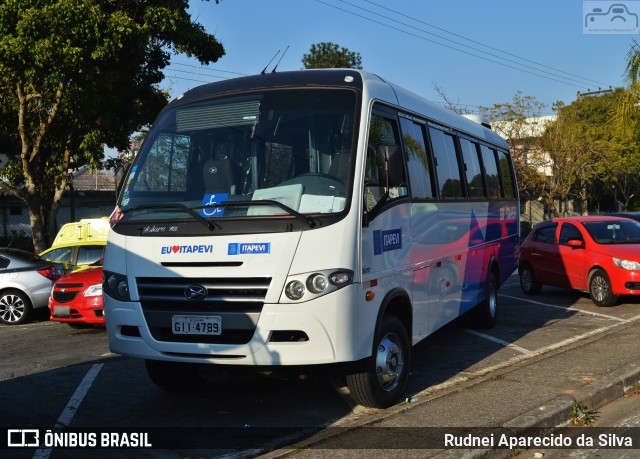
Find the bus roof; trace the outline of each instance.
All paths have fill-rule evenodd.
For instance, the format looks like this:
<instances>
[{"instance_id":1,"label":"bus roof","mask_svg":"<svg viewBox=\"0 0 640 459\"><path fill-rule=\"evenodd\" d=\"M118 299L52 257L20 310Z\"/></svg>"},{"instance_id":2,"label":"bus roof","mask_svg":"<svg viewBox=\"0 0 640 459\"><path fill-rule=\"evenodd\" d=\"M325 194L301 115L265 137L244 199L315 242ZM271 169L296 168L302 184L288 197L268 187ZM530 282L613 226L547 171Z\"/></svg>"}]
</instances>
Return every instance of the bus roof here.
<instances>
[{"instance_id":1,"label":"bus roof","mask_svg":"<svg viewBox=\"0 0 640 459\"><path fill-rule=\"evenodd\" d=\"M337 86L355 88L362 92L367 105L371 99L388 103L409 112L503 147L508 148L506 141L496 133L480 124L426 99L376 75L363 70L351 69L314 69L260 74L205 84L194 88L173 100L167 107L209 98L214 95L219 95L266 89L294 87L318 87Z\"/></svg>"}]
</instances>

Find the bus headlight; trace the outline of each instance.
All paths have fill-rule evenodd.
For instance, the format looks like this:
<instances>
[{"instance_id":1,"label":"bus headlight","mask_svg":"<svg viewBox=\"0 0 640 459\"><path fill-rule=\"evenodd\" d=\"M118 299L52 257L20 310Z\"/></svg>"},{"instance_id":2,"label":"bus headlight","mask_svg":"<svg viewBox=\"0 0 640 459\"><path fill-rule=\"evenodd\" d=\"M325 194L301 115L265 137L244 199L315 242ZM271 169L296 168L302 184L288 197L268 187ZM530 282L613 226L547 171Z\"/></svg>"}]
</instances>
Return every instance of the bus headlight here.
<instances>
[{"instance_id":1,"label":"bus headlight","mask_svg":"<svg viewBox=\"0 0 640 459\"><path fill-rule=\"evenodd\" d=\"M309 273L305 273L289 276L286 281L284 291L281 297L280 301L285 303L309 301L315 298L335 291L353 282L353 272L349 270L340 270L332 269Z\"/></svg>"},{"instance_id":2,"label":"bus headlight","mask_svg":"<svg viewBox=\"0 0 640 459\"><path fill-rule=\"evenodd\" d=\"M319 273L315 273L310 276L307 280L307 287L312 293L319 294L325 291L328 286L328 279L324 275Z\"/></svg>"},{"instance_id":3,"label":"bus headlight","mask_svg":"<svg viewBox=\"0 0 640 459\"><path fill-rule=\"evenodd\" d=\"M285 293L288 298L295 301L300 299L304 296L305 292L305 287L303 283L298 280L295 280L288 283L285 290Z\"/></svg>"},{"instance_id":4,"label":"bus headlight","mask_svg":"<svg viewBox=\"0 0 640 459\"><path fill-rule=\"evenodd\" d=\"M126 276L108 271L104 271L103 280L104 278L103 287L103 292L115 299L121 301L130 301L128 282Z\"/></svg>"}]
</instances>

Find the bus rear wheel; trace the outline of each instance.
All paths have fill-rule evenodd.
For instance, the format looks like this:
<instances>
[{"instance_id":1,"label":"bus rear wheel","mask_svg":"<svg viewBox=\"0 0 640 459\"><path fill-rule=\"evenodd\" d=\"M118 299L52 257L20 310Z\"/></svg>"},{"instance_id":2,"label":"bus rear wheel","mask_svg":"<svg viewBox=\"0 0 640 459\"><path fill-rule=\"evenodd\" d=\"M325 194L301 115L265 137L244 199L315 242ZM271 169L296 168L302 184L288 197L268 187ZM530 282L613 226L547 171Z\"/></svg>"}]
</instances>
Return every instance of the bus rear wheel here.
<instances>
[{"instance_id":1,"label":"bus rear wheel","mask_svg":"<svg viewBox=\"0 0 640 459\"><path fill-rule=\"evenodd\" d=\"M406 328L402 321L394 315L386 315L383 319L375 341L376 347L373 356L367 363L364 371L347 374L347 385L351 393L352 398L359 404L367 407L378 408L387 408L399 400L404 390L408 378L409 372L411 346Z\"/></svg>"},{"instance_id":2,"label":"bus rear wheel","mask_svg":"<svg viewBox=\"0 0 640 459\"><path fill-rule=\"evenodd\" d=\"M150 378L156 386L168 392L177 393L186 392L197 388L203 385L205 380L200 374L197 364L165 361L151 360L145 360L145 365Z\"/></svg>"},{"instance_id":3,"label":"bus rear wheel","mask_svg":"<svg viewBox=\"0 0 640 459\"><path fill-rule=\"evenodd\" d=\"M486 287L485 298L482 303L475 307L474 311L474 320L476 328L489 329L494 327L496 323L498 298L498 285L495 273L491 271L488 277Z\"/></svg>"}]
</instances>

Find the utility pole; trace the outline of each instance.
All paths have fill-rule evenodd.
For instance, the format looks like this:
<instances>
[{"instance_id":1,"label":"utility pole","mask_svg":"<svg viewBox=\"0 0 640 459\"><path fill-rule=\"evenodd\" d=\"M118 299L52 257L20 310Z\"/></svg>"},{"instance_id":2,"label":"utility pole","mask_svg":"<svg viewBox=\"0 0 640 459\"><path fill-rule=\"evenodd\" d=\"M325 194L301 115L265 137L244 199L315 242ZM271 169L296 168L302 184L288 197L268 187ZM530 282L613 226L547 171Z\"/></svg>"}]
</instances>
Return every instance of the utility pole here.
<instances>
[{"instance_id":1,"label":"utility pole","mask_svg":"<svg viewBox=\"0 0 640 459\"><path fill-rule=\"evenodd\" d=\"M607 93L613 93L614 89L610 87L608 88L610 89L602 89L598 88L598 90L592 91L589 88L587 92L582 93L579 91L577 91L577 100L581 100L581 97L591 96L595 96Z\"/></svg>"}]
</instances>

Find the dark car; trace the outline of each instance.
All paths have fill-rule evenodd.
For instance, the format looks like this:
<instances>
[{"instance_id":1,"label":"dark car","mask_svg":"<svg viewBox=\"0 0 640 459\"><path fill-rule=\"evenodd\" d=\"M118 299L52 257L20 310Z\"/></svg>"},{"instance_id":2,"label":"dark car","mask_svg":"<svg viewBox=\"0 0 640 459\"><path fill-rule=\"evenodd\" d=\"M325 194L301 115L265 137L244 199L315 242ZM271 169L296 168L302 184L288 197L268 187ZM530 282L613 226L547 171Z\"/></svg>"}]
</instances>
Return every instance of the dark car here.
<instances>
[{"instance_id":1,"label":"dark car","mask_svg":"<svg viewBox=\"0 0 640 459\"><path fill-rule=\"evenodd\" d=\"M561 217L539 223L521 245L519 266L520 284L525 294L537 294L543 284L576 289L589 292L593 302L599 306L613 306L621 295L640 295L640 223L629 218L609 216L589 217Z\"/></svg>"},{"instance_id":2,"label":"dark car","mask_svg":"<svg viewBox=\"0 0 640 459\"><path fill-rule=\"evenodd\" d=\"M0 248L0 322L10 325L23 324L30 316L34 309L47 307L53 284L61 275L59 266L36 255L22 250L10 248Z\"/></svg>"}]
</instances>

